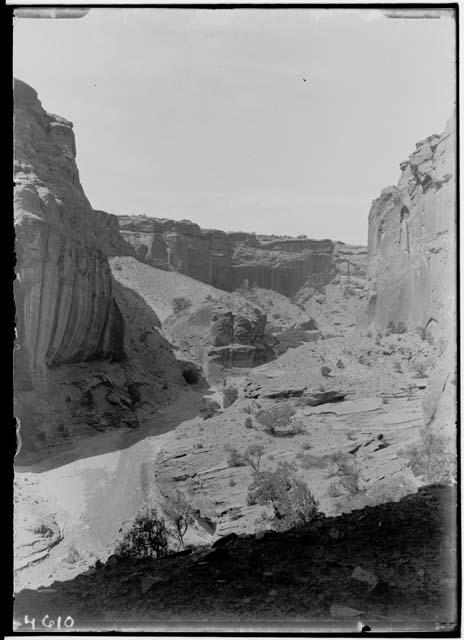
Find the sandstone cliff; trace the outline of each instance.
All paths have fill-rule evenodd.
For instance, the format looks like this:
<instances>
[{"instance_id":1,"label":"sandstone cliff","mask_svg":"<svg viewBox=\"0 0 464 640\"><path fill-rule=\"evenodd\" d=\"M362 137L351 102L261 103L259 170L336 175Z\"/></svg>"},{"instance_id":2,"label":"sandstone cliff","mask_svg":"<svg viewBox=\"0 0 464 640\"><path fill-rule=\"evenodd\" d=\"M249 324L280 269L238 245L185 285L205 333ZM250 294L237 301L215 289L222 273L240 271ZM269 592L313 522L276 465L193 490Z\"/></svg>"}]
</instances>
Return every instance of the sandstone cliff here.
<instances>
[{"instance_id":1,"label":"sandstone cliff","mask_svg":"<svg viewBox=\"0 0 464 640\"><path fill-rule=\"evenodd\" d=\"M320 241L303 238L287 238L267 237L244 233L228 233L217 230L206 230L189 221L178 221L143 217L119 216L122 236L133 246L138 259L160 269L175 270L221 289L229 291L244 285L266 288L291 296L310 278L319 283L326 283L333 274L333 243L329 240Z\"/></svg>"},{"instance_id":2,"label":"sandstone cliff","mask_svg":"<svg viewBox=\"0 0 464 640\"><path fill-rule=\"evenodd\" d=\"M368 243L370 292L367 314L367 324L373 324L378 330L384 330L392 323L409 329L422 328L432 335L445 335L449 340L454 323L456 291L455 264L456 186L456 140L455 117L451 117L442 135L434 135L418 143L414 152L400 165L401 175L398 185L386 188L373 203L369 216L369 232Z\"/></svg>"},{"instance_id":3,"label":"sandstone cliff","mask_svg":"<svg viewBox=\"0 0 464 640\"><path fill-rule=\"evenodd\" d=\"M112 251L132 251L119 236L117 217L105 213L93 211L81 186L75 159L76 151L72 123L43 109L35 90L17 79L14 86L15 111L14 116L14 160L17 279L15 283L16 322L15 369L16 413L21 423L23 444L29 447L40 433L42 442L48 441L58 429L65 432L70 414L87 426L90 420L96 426L112 423L112 401L99 404L92 388L99 385L91 376L101 376L98 363L105 359L110 380L105 381L105 392L115 391L116 397L130 395L126 408L131 423L137 422L134 413L140 393L134 391L133 368L127 363L134 351L127 336L133 334L135 325L129 326L122 310L127 294L121 288L115 291L107 256ZM167 371L166 380L176 378L174 357L165 359L162 370L172 368L173 376ZM76 377L70 371L80 363L92 363ZM100 420L99 409L109 412L105 420ZM64 395L63 390L68 383L75 390ZM151 326L158 321L153 316Z\"/></svg>"},{"instance_id":4,"label":"sandstone cliff","mask_svg":"<svg viewBox=\"0 0 464 640\"><path fill-rule=\"evenodd\" d=\"M456 134L456 120L453 114L441 135L433 135L418 143L414 152L400 166L402 173L397 187L387 187L373 204L369 216L369 282L370 288L368 308L362 323L372 326L377 330L391 329L398 332L420 328L423 338L440 343L442 353L431 376L423 402L425 423L430 428L451 437L449 447L453 448L455 432L456 398Z\"/></svg>"}]
</instances>

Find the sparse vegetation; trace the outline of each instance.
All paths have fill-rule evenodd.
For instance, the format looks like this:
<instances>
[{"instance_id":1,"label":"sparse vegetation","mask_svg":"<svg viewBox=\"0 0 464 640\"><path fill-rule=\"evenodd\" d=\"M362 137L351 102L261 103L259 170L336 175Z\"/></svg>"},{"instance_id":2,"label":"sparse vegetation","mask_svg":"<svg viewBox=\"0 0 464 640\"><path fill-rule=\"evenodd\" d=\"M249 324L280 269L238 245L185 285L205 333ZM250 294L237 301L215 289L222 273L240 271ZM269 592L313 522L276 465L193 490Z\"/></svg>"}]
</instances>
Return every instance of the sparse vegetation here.
<instances>
[{"instance_id":1,"label":"sparse vegetation","mask_svg":"<svg viewBox=\"0 0 464 640\"><path fill-rule=\"evenodd\" d=\"M275 470L271 471L256 472L253 481L248 490L247 501L249 505L255 505L270 506L273 510L272 526L278 530L285 530L291 527L300 526L310 522L316 518L318 513L318 504L305 482L296 476L294 469L289 463L285 462L279 464Z\"/></svg>"},{"instance_id":2,"label":"sparse vegetation","mask_svg":"<svg viewBox=\"0 0 464 640\"><path fill-rule=\"evenodd\" d=\"M190 307L192 304L191 300L188 299L184 297L177 297L172 300L171 306L174 314L177 314L186 309Z\"/></svg>"},{"instance_id":3,"label":"sparse vegetation","mask_svg":"<svg viewBox=\"0 0 464 640\"><path fill-rule=\"evenodd\" d=\"M231 385L224 388L223 393L223 407L224 409L230 406L237 400L238 396L238 391L236 387Z\"/></svg>"},{"instance_id":4,"label":"sparse vegetation","mask_svg":"<svg viewBox=\"0 0 464 640\"><path fill-rule=\"evenodd\" d=\"M426 378L427 376L428 365L425 359L416 356L411 360L410 364L412 369L417 373L419 378Z\"/></svg>"},{"instance_id":5,"label":"sparse vegetation","mask_svg":"<svg viewBox=\"0 0 464 640\"><path fill-rule=\"evenodd\" d=\"M200 402L199 407L199 412L205 421L206 420L212 418L220 413L220 407L219 403L206 397L203 397Z\"/></svg>"},{"instance_id":6,"label":"sparse vegetation","mask_svg":"<svg viewBox=\"0 0 464 640\"><path fill-rule=\"evenodd\" d=\"M184 537L189 527L194 521L194 515L192 507L181 492L177 491L173 494L168 496L166 500L165 513L173 528L172 534L176 539L181 549L184 547Z\"/></svg>"},{"instance_id":7,"label":"sparse vegetation","mask_svg":"<svg viewBox=\"0 0 464 640\"><path fill-rule=\"evenodd\" d=\"M226 445L225 448L228 454L227 462L230 467L235 467L246 466L247 462L245 461L244 457L236 448Z\"/></svg>"},{"instance_id":8,"label":"sparse vegetation","mask_svg":"<svg viewBox=\"0 0 464 640\"><path fill-rule=\"evenodd\" d=\"M274 435L277 427L283 427L288 425L291 417L296 413L295 409L288 403L282 403L274 406L267 410L259 410L255 415L257 422L263 425L267 433Z\"/></svg>"},{"instance_id":9,"label":"sparse vegetation","mask_svg":"<svg viewBox=\"0 0 464 640\"><path fill-rule=\"evenodd\" d=\"M331 370L330 366L324 365L320 368L321 375L325 377L329 377Z\"/></svg>"},{"instance_id":10,"label":"sparse vegetation","mask_svg":"<svg viewBox=\"0 0 464 640\"><path fill-rule=\"evenodd\" d=\"M434 432L428 427L423 427L420 433L420 440L417 444L411 445L403 452L414 475L421 479L428 484L440 483L453 484L456 480L456 459L455 448L451 440L444 435Z\"/></svg>"},{"instance_id":11,"label":"sparse vegetation","mask_svg":"<svg viewBox=\"0 0 464 640\"><path fill-rule=\"evenodd\" d=\"M300 466L306 470L315 469L322 469L327 467L327 462L326 457L319 457L309 453L298 453L297 457L300 461Z\"/></svg>"},{"instance_id":12,"label":"sparse vegetation","mask_svg":"<svg viewBox=\"0 0 464 640\"><path fill-rule=\"evenodd\" d=\"M164 519L159 517L156 509L150 508L138 514L135 518L132 524L124 534L122 539L118 544L115 550L115 555L119 557L127 557L137 559L157 558L162 557L168 553L168 531Z\"/></svg>"}]
</instances>

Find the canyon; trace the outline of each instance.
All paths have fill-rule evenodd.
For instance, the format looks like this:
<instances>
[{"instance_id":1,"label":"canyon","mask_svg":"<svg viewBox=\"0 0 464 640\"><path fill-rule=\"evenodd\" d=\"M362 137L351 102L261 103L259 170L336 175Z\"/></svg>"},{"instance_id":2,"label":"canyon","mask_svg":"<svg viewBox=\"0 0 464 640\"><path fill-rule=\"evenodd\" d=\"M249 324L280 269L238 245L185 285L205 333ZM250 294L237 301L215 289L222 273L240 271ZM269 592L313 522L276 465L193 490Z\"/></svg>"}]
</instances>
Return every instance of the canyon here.
<instances>
[{"instance_id":1,"label":"canyon","mask_svg":"<svg viewBox=\"0 0 464 640\"><path fill-rule=\"evenodd\" d=\"M391 589L363 601L373 621L394 619L401 601L402 615L422 618L427 601L434 601L433 620L448 621L453 614L447 599L456 583L456 573L442 567L453 558L453 527L440 537L440 525L455 509L454 488L442 487L447 469L435 484L412 464L410 450L419 446L424 428L446 440L443 461L456 458L456 212L455 117L451 118L444 131L421 142L401 168L399 186L384 189L369 211L368 247L340 242L202 229L192 221L112 214L93 210L80 183L72 123L43 109L34 88L15 80L15 124L16 336L14 356L15 413L18 425L18 451L15 462L15 603L19 630L24 612L65 609L82 622L111 629L115 618L97 618L106 606L108 616L142 616L153 624L162 616L182 616L177 590L185 570L197 587L187 614L201 617L212 606L209 592L231 600L230 615L251 616L259 597L265 617L289 614L290 604L318 594L310 615L329 622L340 598L354 608L361 595L348 579L360 563ZM173 491L184 495L196 513L180 546L173 546L166 560L126 564L114 554L122 533L140 512L154 506L162 514ZM322 518L302 529L277 531L270 507L249 500L257 469L243 459L253 446L266 473L287 464L311 490ZM411 540L418 527L416 512L428 523L438 556L427 562L427 549ZM413 566L425 576L420 584L401 571L400 554L420 556ZM394 554L376 539L370 547L370 525L395 535ZM324 552L332 556L328 567L317 561ZM299 555L283 556L294 543ZM341 571L344 589L335 586ZM258 557L259 571L249 575ZM430 587L426 600L419 594Z\"/></svg>"}]
</instances>

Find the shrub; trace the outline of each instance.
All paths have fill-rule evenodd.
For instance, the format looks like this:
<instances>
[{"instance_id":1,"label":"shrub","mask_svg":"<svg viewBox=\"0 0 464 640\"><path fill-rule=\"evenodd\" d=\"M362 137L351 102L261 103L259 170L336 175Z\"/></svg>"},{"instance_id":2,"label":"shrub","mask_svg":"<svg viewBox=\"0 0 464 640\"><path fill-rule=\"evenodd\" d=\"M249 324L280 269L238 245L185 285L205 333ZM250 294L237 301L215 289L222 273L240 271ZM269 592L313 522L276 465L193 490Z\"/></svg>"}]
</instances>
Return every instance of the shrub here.
<instances>
[{"instance_id":1,"label":"shrub","mask_svg":"<svg viewBox=\"0 0 464 640\"><path fill-rule=\"evenodd\" d=\"M273 525L278 530L285 530L294 526L300 526L310 522L316 518L318 513L318 504L305 482L295 475L293 467L289 463L285 462L279 464L274 471L255 472L253 482L248 489L247 502L250 505L270 506L273 510Z\"/></svg>"},{"instance_id":2,"label":"shrub","mask_svg":"<svg viewBox=\"0 0 464 640\"><path fill-rule=\"evenodd\" d=\"M144 512L138 513L129 529L124 533L123 538L118 544L115 550L115 555L121 557L127 557L136 559L157 558L162 557L167 554L168 548L168 531L166 527L164 519L158 517L156 509L148 508Z\"/></svg>"},{"instance_id":3,"label":"shrub","mask_svg":"<svg viewBox=\"0 0 464 640\"><path fill-rule=\"evenodd\" d=\"M346 490L350 494L356 493L359 489L360 471L357 467L351 455L340 451L326 457L327 462L333 466L333 470L335 475L339 476L339 486Z\"/></svg>"},{"instance_id":4,"label":"shrub","mask_svg":"<svg viewBox=\"0 0 464 640\"><path fill-rule=\"evenodd\" d=\"M246 466L247 464L242 454L235 448L231 447L227 445L225 449L228 453L228 465L231 467L235 467Z\"/></svg>"},{"instance_id":5,"label":"shrub","mask_svg":"<svg viewBox=\"0 0 464 640\"><path fill-rule=\"evenodd\" d=\"M194 513L190 502L187 501L184 495L181 492L177 491L173 494L168 496L166 500L165 511L167 517L173 526L173 530L172 535L175 537L179 544L180 548L184 548L184 537L189 527L194 521Z\"/></svg>"},{"instance_id":6,"label":"shrub","mask_svg":"<svg viewBox=\"0 0 464 640\"><path fill-rule=\"evenodd\" d=\"M236 387L232 386L229 386L224 389L223 394L223 408L226 408L230 406L237 400L238 396L238 391Z\"/></svg>"},{"instance_id":7,"label":"shrub","mask_svg":"<svg viewBox=\"0 0 464 640\"><path fill-rule=\"evenodd\" d=\"M418 357L412 359L410 364L412 369L417 373L419 378L426 378L427 374L428 366L426 360Z\"/></svg>"},{"instance_id":8,"label":"shrub","mask_svg":"<svg viewBox=\"0 0 464 640\"><path fill-rule=\"evenodd\" d=\"M172 300L171 306L172 306L173 313L177 314L186 309L192 305L192 302L188 299L184 297L177 297Z\"/></svg>"},{"instance_id":9,"label":"shrub","mask_svg":"<svg viewBox=\"0 0 464 640\"><path fill-rule=\"evenodd\" d=\"M325 457L319 457L309 453L304 454L300 453L296 456L301 462L301 467L307 470L312 469L322 469L327 467L327 462Z\"/></svg>"},{"instance_id":10,"label":"shrub","mask_svg":"<svg viewBox=\"0 0 464 640\"><path fill-rule=\"evenodd\" d=\"M428 484L440 483L451 484L455 482L456 476L456 455L451 440L445 436L431 430L430 427L422 427L420 434L420 440L418 444L408 446L404 452L408 463L414 475L422 479Z\"/></svg>"},{"instance_id":11,"label":"shrub","mask_svg":"<svg viewBox=\"0 0 464 640\"><path fill-rule=\"evenodd\" d=\"M302 442L301 446L303 450L308 450L313 448L313 446L310 440L306 440Z\"/></svg>"},{"instance_id":12,"label":"shrub","mask_svg":"<svg viewBox=\"0 0 464 640\"><path fill-rule=\"evenodd\" d=\"M338 359L336 363L337 368L342 369L343 369L346 367L341 359Z\"/></svg>"},{"instance_id":13,"label":"shrub","mask_svg":"<svg viewBox=\"0 0 464 640\"><path fill-rule=\"evenodd\" d=\"M260 462L265 450L263 446L257 443L249 445L243 454L243 458L248 465L256 472L259 472Z\"/></svg>"},{"instance_id":14,"label":"shrub","mask_svg":"<svg viewBox=\"0 0 464 640\"><path fill-rule=\"evenodd\" d=\"M274 434L277 426L287 426L291 417L296 413L295 409L288 403L283 404L277 405L267 410L259 410L256 414L256 420L266 428L265 430L269 433Z\"/></svg>"},{"instance_id":15,"label":"shrub","mask_svg":"<svg viewBox=\"0 0 464 640\"><path fill-rule=\"evenodd\" d=\"M339 497L343 493L340 487L340 483L336 481L333 481L329 484L327 492L330 497Z\"/></svg>"},{"instance_id":16,"label":"shrub","mask_svg":"<svg viewBox=\"0 0 464 640\"><path fill-rule=\"evenodd\" d=\"M200 402L199 407L199 412L201 416L202 416L204 420L211 418L220 413L220 406L217 402L206 397L203 397Z\"/></svg>"},{"instance_id":17,"label":"shrub","mask_svg":"<svg viewBox=\"0 0 464 640\"><path fill-rule=\"evenodd\" d=\"M401 363L399 360L395 360L393 363L393 370L397 373L402 373L402 370Z\"/></svg>"},{"instance_id":18,"label":"shrub","mask_svg":"<svg viewBox=\"0 0 464 640\"><path fill-rule=\"evenodd\" d=\"M328 366L326 365L322 365L320 371L322 376L327 377L329 377L331 370L332 369Z\"/></svg>"},{"instance_id":19,"label":"shrub","mask_svg":"<svg viewBox=\"0 0 464 640\"><path fill-rule=\"evenodd\" d=\"M201 381L201 370L198 366L193 363L187 363L184 367L182 373L184 380L189 384L195 384Z\"/></svg>"},{"instance_id":20,"label":"shrub","mask_svg":"<svg viewBox=\"0 0 464 640\"><path fill-rule=\"evenodd\" d=\"M247 416L244 423L246 428L249 429L253 428L253 424L252 420L250 416Z\"/></svg>"}]
</instances>

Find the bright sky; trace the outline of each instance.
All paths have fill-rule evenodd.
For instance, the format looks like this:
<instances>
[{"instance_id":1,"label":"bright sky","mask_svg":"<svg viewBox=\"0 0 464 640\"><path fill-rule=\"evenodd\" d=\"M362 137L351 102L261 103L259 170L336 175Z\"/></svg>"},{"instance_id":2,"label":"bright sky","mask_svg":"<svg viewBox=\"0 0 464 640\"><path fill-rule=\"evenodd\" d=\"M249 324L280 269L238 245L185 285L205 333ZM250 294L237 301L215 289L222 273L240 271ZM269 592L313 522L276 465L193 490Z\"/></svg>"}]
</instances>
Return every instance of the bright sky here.
<instances>
[{"instance_id":1,"label":"bright sky","mask_svg":"<svg viewBox=\"0 0 464 640\"><path fill-rule=\"evenodd\" d=\"M366 244L369 207L382 188L398 182L400 162L415 149L415 142L442 130L455 104L455 48L453 19L389 19L377 10L167 10L147 9L93 9L81 19L16 19L14 27L14 74L35 88L45 109L73 121L77 142L77 160L84 189L94 208L118 214L135 214L193 220L203 227L327 238Z\"/></svg>"}]
</instances>

